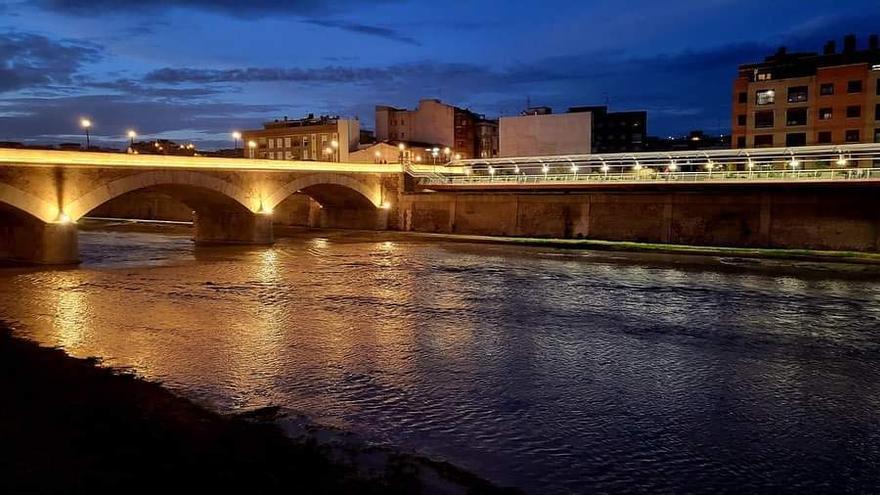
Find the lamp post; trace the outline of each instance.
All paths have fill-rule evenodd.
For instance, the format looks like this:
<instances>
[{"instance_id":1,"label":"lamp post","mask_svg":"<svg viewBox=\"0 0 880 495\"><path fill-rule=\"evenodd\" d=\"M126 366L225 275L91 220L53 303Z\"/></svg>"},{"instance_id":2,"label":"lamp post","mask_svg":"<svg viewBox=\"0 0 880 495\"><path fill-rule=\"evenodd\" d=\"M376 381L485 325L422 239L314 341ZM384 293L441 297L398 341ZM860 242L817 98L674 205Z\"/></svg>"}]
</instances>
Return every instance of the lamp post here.
<instances>
[{"instance_id":1,"label":"lamp post","mask_svg":"<svg viewBox=\"0 0 880 495\"><path fill-rule=\"evenodd\" d=\"M451 155L452 151L449 147L445 147L443 151L443 152L445 156L445 161L448 163L451 159Z\"/></svg>"},{"instance_id":2,"label":"lamp post","mask_svg":"<svg viewBox=\"0 0 880 495\"><path fill-rule=\"evenodd\" d=\"M133 152L134 139L137 135L136 131L132 130L128 130L127 133L128 138L129 136L130 142L130 150L132 150Z\"/></svg>"},{"instance_id":3,"label":"lamp post","mask_svg":"<svg viewBox=\"0 0 880 495\"><path fill-rule=\"evenodd\" d=\"M405 153L406 147L404 143L399 143L398 147L399 151L399 163L404 164L405 162Z\"/></svg>"},{"instance_id":4,"label":"lamp post","mask_svg":"<svg viewBox=\"0 0 880 495\"><path fill-rule=\"evenodd\" d=\"M339 152L339 144L338 140L335 139L331 141L332 154L331 157L333 161L338 162L340 161Z\"/></svg>"},{"instance_id":5,"label":"lamp post","mask_svg":"<svg viewBox=\"0 0 880 495\"><path fill-rule=\"evenodd\" d=\"M242 137L242 136L241 132L237 131L233 131L231 135L232 135L234 146L234 150L237 150L238 142Z\"/></svg>"},{"instance_id":6,"label":"lamp post","mask_svg":"<svg viewBox=\"0 0 880 495\"><path fill-rule=\"evenodd\" d=\"M90 120L86 118L82 118L80 121L81 126L84 130L86 138L86 144L87 144L86 148L87 152L90 148L90 137L89 130L92 124Z\"/></svg>"},{"instance_id":7,"label":"lamp post","mask_svg":"<svg viewBox=\"0 0 880 495\"><path fill-rule=\"evenodd\" d=\"M253 140L249 140L248 143L249 152L249 156L251 159L255 158L255 150L257 146L257 143Z\"/></svg>"}]
</instances>

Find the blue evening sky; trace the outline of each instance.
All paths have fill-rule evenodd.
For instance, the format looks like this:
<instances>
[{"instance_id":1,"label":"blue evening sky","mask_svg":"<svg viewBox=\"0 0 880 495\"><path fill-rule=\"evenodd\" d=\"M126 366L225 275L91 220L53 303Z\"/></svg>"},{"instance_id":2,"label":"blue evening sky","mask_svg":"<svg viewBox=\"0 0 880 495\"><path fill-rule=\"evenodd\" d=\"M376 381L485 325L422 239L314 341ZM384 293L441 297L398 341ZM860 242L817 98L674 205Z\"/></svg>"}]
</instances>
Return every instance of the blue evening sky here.
<instances>
[{"instance_id":1,"label":"blue evening sky","mask_svg":"<svg viewBox=\"0 0 880 495\"><path fill-rule=\"evenodd\" d=\"M363 128L373 127L373 109L378 103L412 108L420 98L434 97L493 117L516 114L529 102L563 111L569 106L609 103L612 110L647 109L649 135L680 134L696 128L712 132L729 130L731 85L738 64L759 60L784 44L791 50L818 51L826 39L840 39L846 33L859 34L862 47L869 32L880 32L880 4L877 0L823 1L810 0L590 1L519 0L426 1L408 0L251 0L243 3L231 0L0 0L0 140L51 142L79 140L78 117L91 117L97 142L122 144L126 128L135 128L144 137L164 137L195 142L204 147L228 146L231 129L255 127L267 119L326 113L360 117Z\"/></svg>"}]
</instances>

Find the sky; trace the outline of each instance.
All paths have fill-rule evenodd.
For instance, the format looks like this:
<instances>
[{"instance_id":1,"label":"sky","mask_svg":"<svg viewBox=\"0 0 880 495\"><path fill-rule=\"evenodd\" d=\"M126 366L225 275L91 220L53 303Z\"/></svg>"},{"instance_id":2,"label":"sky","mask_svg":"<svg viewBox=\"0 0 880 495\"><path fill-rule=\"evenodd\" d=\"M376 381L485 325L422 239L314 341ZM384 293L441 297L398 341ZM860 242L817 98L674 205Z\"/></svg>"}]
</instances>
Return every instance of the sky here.
<instances>
[{"instance_id":1,"label":"sky","mask_svg":"<svg viewBox=\"0 0 880 495\"><path fill-rule=\"evenodd\" d=\"M403 0L0 0L0 141L51 143L82 140L79 118L91 118L93 143L123 147L127 129L135 129L143 139L164 138L196 143L201 148L231 147L231 130L260 127L261 122L285 116L295 118L310 113L359 117L362 128L373 129L375 104L414 108L420 98L436 98L493 118L518 114L529 103L564 111L570 106L608 104L611 110L647 110L649 135L675 135L698 129L718 133L729 130L732 83L739 64L759 61L784 44L789 50L819 51L825 41L857 33L861 48L871 32L880 32L880 0L609 0L455 0L437 1Z\"/></svg>"}]
</instances>

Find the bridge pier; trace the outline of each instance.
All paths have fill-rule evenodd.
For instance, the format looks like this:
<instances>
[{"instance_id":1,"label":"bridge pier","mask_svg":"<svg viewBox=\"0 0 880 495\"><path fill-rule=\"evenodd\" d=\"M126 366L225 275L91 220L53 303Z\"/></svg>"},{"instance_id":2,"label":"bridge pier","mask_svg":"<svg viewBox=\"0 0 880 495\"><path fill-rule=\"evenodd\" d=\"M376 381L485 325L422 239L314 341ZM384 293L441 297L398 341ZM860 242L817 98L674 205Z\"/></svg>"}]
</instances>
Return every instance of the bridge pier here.
<instances>
[{"instance_id":1,"label":"bridge pier","mask_svg":"<svg viewBox=\"0 0 880 495\"><path fill-rule=\"evenodd\" d=\"M20 262L40 264L75 264L79 262L77 227L72 223L48 223L37 221L28 221L24 222L4 222L0 227L0 259Z\"/></svg>"},{"instance_id":2,"label":"bridge pier","mask_svg":"<svg viewBox=\"0 0 880 495\"><path fill-rule=\"evenodd\" d=\"M194 241L198 244L272 244L274 240L272 215L247 212L231 211L204 211L195 213L194 220Z\"/></svg>"}]
</instances>

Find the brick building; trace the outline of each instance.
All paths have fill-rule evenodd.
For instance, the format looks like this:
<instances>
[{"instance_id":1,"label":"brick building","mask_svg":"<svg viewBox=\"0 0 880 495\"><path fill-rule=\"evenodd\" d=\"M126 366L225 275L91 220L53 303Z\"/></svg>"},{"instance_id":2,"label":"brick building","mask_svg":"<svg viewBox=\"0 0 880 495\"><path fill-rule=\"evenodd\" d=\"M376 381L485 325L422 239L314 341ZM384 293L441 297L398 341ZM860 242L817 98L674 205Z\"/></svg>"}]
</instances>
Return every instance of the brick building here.
<instances>
[{"instance_id":1,"label":"brick building","mask_svg":"<svg viewBox=\"0 0 880 495\"><path fill-rule=\"evenodd\" d=\"M856 36L849 35L844 38L843 49L838 52L834 41L827 42L822 53L789 53L783 48L760 63L741 65L733 87L732 118L732 144L734 148L757 147L772 147L880 142L880 48L877 35L870 35L866 49L858 49Z\"/></svg>"}]
</instances>

